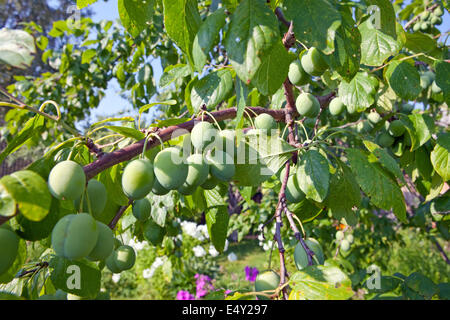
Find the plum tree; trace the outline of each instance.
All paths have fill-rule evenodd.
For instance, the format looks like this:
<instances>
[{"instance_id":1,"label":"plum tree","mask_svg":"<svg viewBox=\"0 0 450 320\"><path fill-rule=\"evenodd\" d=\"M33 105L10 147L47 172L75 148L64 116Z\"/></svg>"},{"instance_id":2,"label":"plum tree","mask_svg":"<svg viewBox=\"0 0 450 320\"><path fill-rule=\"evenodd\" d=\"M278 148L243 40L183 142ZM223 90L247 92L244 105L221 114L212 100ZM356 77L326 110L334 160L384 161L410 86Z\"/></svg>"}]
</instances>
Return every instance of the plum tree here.
<instances>
[{"instance_id":1,"label":"plum tree","mask_svg":"<svg viewBox=\"0 0 450 320\"><path fill-rule=\"evenodd\" d=\"M303 68L300 60L294 60L289 66L288 77L290 82L295 85L301 86L307 84L310 78Z\"/></svg>"},{"instance_id":2,"label":"plum tree","mask_svg":"<svg viewBox=\"0 0 450 320\"><path fill-rule=\"evenodd\" d=\"M0 228L0 275L7 271L11 267L15 260L17 255L19 244L19 237L12 231L5 228Z\"/></svg>"},{"instance_id":3,"label":"plum tree","mask_svg":"<svg viewBox=\"0 0 450 320\"><path fill-rule=\"evenodd\" d=\"M81 197L82 193L84 192L86 181L86 177L82 167L77 163L71 160L68 160L57 163L52 169L49 175L48 180L48 186L51 193L55 198L59 199L70 200L74 200Z\"/></svg>"},{"instance_id":4,"label":"plum tree","mask_svg":"<svg viewBox=\"0 0 450 320\"><path fill-rule=\"evenodd\" d=\"M297 97L296 102L296 108L299 114L306 117L311 118L312 118L316 117L319 113L320 109L320 105L316 97L312 94L303 92Z\"/></svg>"},{"instance_id":5,"label":"plum tree","mask_svg":"<svg viewBox=\"0 0 450 320\"><path fill-rule=\"evenodd\" d=\"M257 116L254 121L255 127L256 129L263 130L267 135L271 135L271 131L277 129L277 124L275 120L271 115L264 113Z\"/></svg>"},{"instance_id":6,"label":"plum tree","mask_svg":"<svg viewBox=\"0 0 450 320\"><path fill-rule=\"evenodd\" d=\"M138 220L142 222L144 222L148 220L150 216L151 212L151 203L148 197L144 197L144 198L134 201L133 205L132 206L132 212L134 217Z\"/></svg>"},{"instance_id":7,"label":"plum tree","mask_svg":"<svg viewBox=\"0 0 450 320\"><path fill-rule=\"evenodd\" d=\"M87 257L90 260L98 261L106 259L112 252L114 248L114 236L112 230L106 225L96 220L98 232L98 238L96 244L94 248Z\"/></svg>"},{"instance_id":8,"label":"plum tree","mask_svg":"<svg viewBox=\"0 0 450 320\"><path fill-rule=\"evenodd\" d=\"M401 120L395 120L391 122L389 126L389 133L394 137L399 137L403 135L405 131L405 126Z\"/></svg>"},{"instance_id":9,"label":"plum tree","mask_svg":"<svg viewBox=\"0 0 450 320\"><path fill-rule=\"evenodd\" d=\"M321 76L328 68L328 66L322 55L318 49L314 47L311 47L307 52L307 53L302 56L301 60L301 64L305 72L313 76Z\"/></svg>"},{"instance_id":10,"label":"plum tree","mask_svg":"<svg viewBox=\"0 0 450 320\"><path fill-rule=\"evenodd\" d=\"M83 205L81 209L80 206L81 198L79 198L74 201L74 205L77 211L79 209L83 212L89 212L89 209L91 209L94 216L96 216L102 213L106 205L107 197L107 192L105 186L99 181L94 179L90 179L88 183L86 190L87 195L83 196ZM89 206L88 203L88 198L89 200Z\"/></svg>"},{"instance_id":11,"label":"plum tree","mask_svg":"<svg viewBox=\"0 0 450 320\"><path fill-rule=\"evenodd\" d=\"M51 237L52 246L56 254L71 260L77 260L88 256L96 246L99 234L98 225L96 221L92 217L92 216L86 213L81 213L79 214L69 214L60 219L53 229Z\"/></svg>"},{"instance_id":12,"label":"plum tree","mask_svg":"<svg viewBox=\"0 0 450 320\"><path fill-rule=\"evenodd\" d=\"M295 247L294 254L294 258L296 266L300 271L308 265L308 257L307 253L303 247L299 242ZM324 258L323 251L318 241L312 238L305 239L305 243L314 253L314 255L317 259L319 264L324 264ZM313 260L313 264L317 264L314 258Z\"/></svg>"},{"instance_id":13,"label":"plum tree","mask_svg":"<svg viewBox=\"0 0 450 320\"><path fill-rule=\"evenodd\" d=\"M147 239L152 245L157 246L161 244L164 238L165 232L164 228L163 228L156 223L152 220L148 220L145 224L143 234L146 240Z\"/></svg>"},{"instance_id":14,"label":"plum tree","mask_svg":"<svg viewBox=\"0 0 450 320\"><path fill-rule=\"evenodd\" d=\"M175 147L169 147L159 152L155 158L154 165L154 172L157 179L163 188L170 190L175 190L179 188L185 181L187 177L189 171L188 166L182 156L182 151Z\"/></svg>"},{"instance_id":15,"label":"plum tree","mask_svg":"<svg viewBox=\"0 0 450 320\"><path fill-rule=\"evenodd\" d=\"M222 181L230 181L235 174L235 169L234 160L228 153L218 150L217 149L214 153L207 156L207 161L210 166L210 171L213 176Z\"/></svg>"},{"instance_id":16,"label":"plum tree","mask_svg":"<svg viewBox=\"0 0 450 320\"><path fill-rule=\"evenodd\" d=\"M151 190L153 186L154 180L153 166L151 162L147 159L138 159L132 161L126 166L122 175L122 187L125 194L128 197L135 200L144 198Z\"/></svg>"},{"instance_id":17,"label":"plum tree","mask_svg":"<svg viewBox=\"0 0 450 320\"><path fill-rule=\"evenodd\" d=\"M342 113L346 108L342 101L339 97L337 97L332 100L331 101L329 105L329 111L331 115L336 116Z\"/></svg>"},{"instance_id":18,"label":"plum tree","mask_svg":"<svg viewBox=\"0 0 450 320\"><path fill-rule=\"evenodd\" d=\"M211 143L213 143L216 138L218 134L218 131L211 122L201 121L194 126L191 132L191 142L195 149L200 152Z\"/></svg>"},{"instance_id":19,"label":"plum tree","mask_svg":"<svg viewBox=\"0 0 450 320\"><path fill-rule=\"evenodd\" d=\"M268 270L258 274L255 280L255 292L259 292L268 291L267 294L273 294L278 287L280 283L280 278L279 274L272 270ZM266 300L269 299L265 296L261 295L257 295L258 299Z\"/></svg>"}]
</instances>

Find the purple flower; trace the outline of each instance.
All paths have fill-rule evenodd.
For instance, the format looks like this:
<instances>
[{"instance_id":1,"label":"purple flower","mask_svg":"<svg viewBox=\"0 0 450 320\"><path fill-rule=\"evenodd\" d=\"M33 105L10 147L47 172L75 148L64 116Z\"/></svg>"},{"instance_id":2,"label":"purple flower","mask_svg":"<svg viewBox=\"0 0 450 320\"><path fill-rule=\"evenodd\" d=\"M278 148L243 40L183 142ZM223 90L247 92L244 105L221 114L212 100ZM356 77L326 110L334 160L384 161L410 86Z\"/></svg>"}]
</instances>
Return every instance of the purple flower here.
<instances>
[{"instance_id":1,"label":"purple flower","mask_svg":"<svg viewBox=\"0 0 450 320\"><path fill-rule=\"evenodd\" d=\"M176 299L177 300L193 300L195 299L194 296L187 291L180 290L177 294Z\"/></svg>"},{"instance_id":2,"label":"purple flower","mask_svg":"<svg viewBox=\"0 0 450 320\"><path fill-rule=\"evenodd\" d=\"M252 267L246 266L245 268L246 280L251 281L249 282L253 282L255 281L257 276L259 272L259 271L255 266L254 268Z\"/></svg>"},{"instance_id":3,"label":"purple flower","mask_svg":"<svg viewBox=\"0 0 450 320\"><path fill-rule=\"evenodd\" d=\"M224 292L225 297L229 295L227 294L229 294L233 291L228 289Z\"/></svg>"},{"instance_id":4,"label":"purple flower","mask_svg":"<svg viewBox=\"0 0 450 320\"><path fill-rule=\"evenodd\" d=\"M210 291L214 289L213 285L211 283L211 278L206 275L195 274L196 284L196 298L198 299L203 297Z\"/></svg>"}]
</instances>

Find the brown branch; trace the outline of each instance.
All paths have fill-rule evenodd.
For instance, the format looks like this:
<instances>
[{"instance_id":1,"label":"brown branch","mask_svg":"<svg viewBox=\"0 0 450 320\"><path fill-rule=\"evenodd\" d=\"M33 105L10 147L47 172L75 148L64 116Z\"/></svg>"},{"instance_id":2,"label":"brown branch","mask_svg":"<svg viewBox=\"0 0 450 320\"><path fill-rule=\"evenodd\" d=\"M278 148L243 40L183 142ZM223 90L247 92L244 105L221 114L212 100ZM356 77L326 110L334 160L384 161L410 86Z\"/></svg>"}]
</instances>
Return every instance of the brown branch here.
<instances>
[{"instance_id":1,"label":"brown branch","mask_svg":"<svg viewBox=\"0 0 450 320\"><path fill-rule=\"evenodd\" d=\"M439 243L434 236L431 236L431 238L441 255L445 262L449 265L450 265L450 261L448 257L443 249Z\"/></svg>"},{"instance_id":2,"label":"brown branch","mask_svg":"<svg viewBox=\"0 0 450 320\"><path fill-rule=\"evenodd\" d=\"M275 14L280 22L282 22L285 26L289 27L290 26L290 22L285 18L283 12L282 14L281 8L277 7L275 10Z\"/></svg>"},{"instance_id":3,"label":"brown branch","mask_svg":"<svg viewBox=\"0 0 450 320\"><path fill-rule=\"evenodd\" d=\"M121 207L112 220L108 225L108 226L110 229L114 229L116 226L118 222L126 210L133 202L133 201L134 200L130 199L127 205Z\"/></svg>"}]
</instances>

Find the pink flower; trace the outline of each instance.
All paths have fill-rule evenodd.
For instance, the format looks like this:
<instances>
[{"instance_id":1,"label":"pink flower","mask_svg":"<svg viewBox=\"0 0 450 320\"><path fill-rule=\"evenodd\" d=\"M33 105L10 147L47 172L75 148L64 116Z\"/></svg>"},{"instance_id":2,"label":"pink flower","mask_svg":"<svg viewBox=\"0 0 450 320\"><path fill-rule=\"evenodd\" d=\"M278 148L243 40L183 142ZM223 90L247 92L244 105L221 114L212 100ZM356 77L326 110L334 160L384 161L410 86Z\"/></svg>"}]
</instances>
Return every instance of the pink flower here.
<instances>
[{"instance_id":1,"label":"pink flower","mask_svg":"<svg viewBox=\"0 0 450 320\"><path fill-rule=\"evenodd\" d=\"M195 300L195 297L187 291L180 290L177 294L176 299L177 300Z\"/></svg>"},{"instance_id":2,"label":"pink flower","mask_svg":"<svg viewBox=\"0 0 450 320\"><path fill-rule=\"evenodd\" d=\"M252 267L246 266L245 268L246 280L251 281L249 282L253 282L255 281L258 274L259 274L259 270L255 267L254 268Z\"/></svg>"},{"instance_id":3,"label":"pink flower","mask_svg":"<svg viewBox=\"0 0 450 320\"><path fill-rule=\"evenodd\" d=\"M195 279L197 279L196 284L196 298L198 299L204 297L208 292L213 290L214 288L212 284L211 283L211 278L206 275L195 274Z\"/></svg>"}]
</instances>

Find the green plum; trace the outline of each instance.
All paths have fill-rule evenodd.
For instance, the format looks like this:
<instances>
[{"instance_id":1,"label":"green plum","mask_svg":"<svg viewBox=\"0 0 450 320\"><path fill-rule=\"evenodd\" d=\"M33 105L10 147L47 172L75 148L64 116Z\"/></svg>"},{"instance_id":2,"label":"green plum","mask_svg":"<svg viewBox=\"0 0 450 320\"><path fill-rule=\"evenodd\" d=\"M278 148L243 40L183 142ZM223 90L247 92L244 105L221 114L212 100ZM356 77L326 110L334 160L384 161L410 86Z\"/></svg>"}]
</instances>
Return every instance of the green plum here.
<instances>
[{"instance_id":1,"label":"green plum","mask_svg":"<svg viewBox=\"0 0 450 320\"><path fill-rule=\"evenodd\" d=\"M86 213L82 213L78 214L69 214L60 219L53 229L51 237L52 246L56 254L71 260L81 259L88 256L96 246L99 235L98 225L94 218L90 215Z\"/></svg>"},{"instance_id":2,"label":"green plum","mask_svg":"<svg viewBox=\"0 0 450 320\"><path fill-rule=\"evenodd\" d=\"M331 101L329 105L329 111L331 115L336 116L342 113L346 108L342 101L339 97L337 97L332 100Z\"/></svg>"},{"instance_id":3,"label":"green plum","mask_svg":"<svg viewBox=\"0 0 450 320\"><path fill-rule=\"evenodd\" d=\"M198 186L202 184L207 180L209 172L209 166L206 162L202 154L192 154L187 158L188 168L188 174L186 180L182 185L186 187L191 186Z\"/></svg>"},{"instance_id":4,"label":"green plum","mask_svg":"<svg viewBox=\"0 0 450 320\"><path fill-rule=\"evenodd\" d=\"M286 196L286 200L291 203L298 203L305 199L305 195L298 185L297 175L295 173L291 175L290 175L288 179L285 192Z\"/></svg>"},{"instance_id":5,"label":"green plum","mask_svg":"<svg viewBox=\"0 0 450 320\"><path fill-rule=\"evenodd\" d=\"M142 222L143 222L147 221L150 217L151 211L151 203L148 197L144 197L144 198L134 201L133 205L132 206L132 212L134 217L138 220Z\"/></svg>"},{"instance_id":6,"label":"green plum","mask_svg":"<svg viewBox=\"0 0 450 320\"><path fill-rule=\"evenodd\" d=\"M171 191L167 189L162 186L159 182L156 176L155 177L153 187L151 192L156 195L165 195Z\"/></svg>"},{"instance_id":7,"label":"green plum","mask_svg":"<svg viewBox=\"0 0 450 320\"><path fill-rule=\"evenodd\" d=\"M310 78L303 68L300 60L294 60L289 66L288 77L290 82L295 85L301 86L307 84Z\"/></svg>"},{"instance_id":8,"label":"green plum","mask_svg":"<svg viewBox=\"0 0 450 320\"><path fill-rule=\"evenodd\" d=\"M97 180L91 179L88 183L86 190L88 195L84 194L83 205L81 209L82 212L89 212L89 208L91 209L94 216L97 216L101 214L105 208L107 199L107 191L105 187L101 182ZM79 198L74 201L74 205L77 211L80 209L80 204L81 198ZM88 197L89 201L90 207L88 204Z\"/></svg>"},{"instance_id":9,"label":"green plum","mask_svg":"<svg viewBox=\"0 0 450 320\"><path fill-rule=\"evenodd\" d=\"M125 195L131 199L135 200L144 198L152 189L154 181L153 164L147 159L138 159L130 162L125 168L122 177L122 187Z\"/></svg>"},{"instance_id":10,"label":"green plum","mask_svg":"<svg viewBox=\"0 0 450 320\"><path fill-rule=\"evenodd\" d=\"M163 188L170 190L175 190L179 188L186 180L189 171L188 166L184 158L183 159L181 150L175 147L171 147L163 150L159 152L155 158L154 165L154 172L157 179Z\"/></svg>"},{"instance_id":11,"label":"green plum","mask_svg":"<svg viewBox=\"0 0 450 320\"><path fill-rule=\"evenodd\" d=\"M114 236L112 230L106 225L96 220L98 231L98 238L96 244L94 248L90 253L87 258L90 260L97 261L105 260L112 252L114 248Z\"/></svg>"},{"instance_id":12,"label":"green plum","mask_svg":"<svg viewBox=\"0 0 450 320\"><path fill-rule=\"evenodd\" d=\"M13 264L16 258L18 252L19 244L19 237L12 231L5 228L0 228L0 275L6 272Z\"/></svg>"},{"instance_id":13,"label":"green plum","mask_svg":"<svg viewBox=\"0 0 450 320\"><path fill-rule=\"evenodd\" d=\"M214 141L218 134L218 130L209 122L203 121L196 124L193 128L191 132L191 142L194 147L197 151L202 152L208 145Z\"/></svg>"},{"instance_id":14,"label":"green plum","mask_svg":"<svg viewBox=\"0 0 450 320\"><path fill-rule=\"evenodd\" d=\"M399 137L403 135L405 131L405 126L401 120L395 120L391 122L389 126L389 134L390 134L394 137Z\"/></svg>"},{"instance_id":15,"label":"green plum","mask_svg":"<svg viewBox=\"0 0 450 320\"><path fill-rule=\"evenodd\" d=\"M122 245L114 251L114 261L116 265L121 271L125 271L130 269L134 266L136 259L136 255L134 249L130 246L126 245Z\"/></svg>"},{"instance_id":16,"label":"green plum","mask_svg":"<svg viewBox=\"0 0 450 320\"><path fill-rule=\"evenodd\" d=\"M264 134L271 135L272 131L277 129L277 123L274 118L270 115L266 113L262 113L256 117L254 121L255 127L257 129L263 130Z\"/></svg>"},{"instance_id":17,"label":"green plum","mask_svg":"<svg viewBox=\"0 0 450 320\"><path fill-rule=\"evenodd\" d=\"M301 64L305 72L313 76L321 76L328 68L328 66L322 55L318 49L314 47L311 47L307 52L307 53L302 56L301 60Z\"/></svg>"},{"instance_id":18,"label":"green plum","mask_svg":"<svg viewBox=\"0 0 450 320\"><path fill-rule=\"evenodd\" d=\"M267 294L273 294L280 284L280 278L279 274L272 270L268 270L258 274L255 280L255 292L259 292L268 291ZM259 299L264 300L269 299L265 296L261 295L257 295Z\"/></svg>"},{"instance_id":19,"label":"green plum","mask_svg":"<svg viewBox=\"0 0 450 320\"><path fill-rule=\"evenodd\" d=\"M349 240L343 239L340 244L340 249L345 252L347 252L350 248L350 243L347 241Z\"/></svg>"},{"instance_id":20,"label":"green plum","mask_svg":"<svg viewBox=\"0 0 450 320\"><path fill-rule=\"evenodd\" d=\"M56 198L62 200L73 200L80 198L85 189L86 177L83 168L79 164L75 162L70 160L60 162L53 167L48 178L48 183L49 189L52 195Z\"/></svg>"},{"instance_id":21,"label":"green plum","mask_svg":"<svg viewBox=\"0 0 450 320\"><path fill-rule=\"evenodd\" d=\"M308 257L306 252L302 245L298 243L295 248L294 255L295 264L296 264L298 270L301 270L307 266L308 266ZM324 263L324 258L323 251L318 241L312 238L306 238L305 243L308 247L310 249L314 252L314 255L317 259L320 265ZM313 264L317 264L314 258L313 259Z\"/></svg>"},{"instance_id":22,"label":"green plum","mask_svg":"<svg viewBox=\"0 0 450 320\"><path fill-rule=\"evenodd\" d=\"M299 95L296 100L296 108L299 114L306 117L310 118L314 118L318 115L320 110L320 106L319 102L315 96L309 93L304 92Z\"/></svg>"},{"instance_id":23,"label":"green plum","mask_svg":"<svg viewBox=\"0 0 450 320\"><path fill-rule=\"evenodd\" d=\"M344 232L342 230L338 230L335 235L336 240L339 241L343 240L345 235L344 236Z\"/></svg>"},{"instance_id":24,"label":"green plum","mask_svg":"<svg viewBox=\"0 0 450 320\"><path fill-rule=\"evenodd\" d=\"M388 148L388 147L392 146L395 140L392 136L385 132L381 132L377 137L377 142L381 147Z\"/></svg>"},{"instance_id":25,"label":"green plum","mask_svg":"<svg viewBox=\"0 0 450 320\"><path fill-rule=\"evenodd\" d=\"M201 184L201 187L206 190L210 190L215 188L219 182L219 180L210 173L209 173L207 177L207 178L203 184Z\"/></svg>"},{"instance_id":26,"label":"green plum","mask_svg":"<svg viewBox=\"0 0 450 320\"><path fill-rule=\"evenodd\" d=\"M367 116L368 121L374 125L378 124L382 119L382 118L379 113L375 112L370 112Z\"/></svg>"},{"instance_id":27,"label":"green plum","mask_svg":"<svg viewBox=\"0 0 450 320\"><path fill-rule=\"evenodd\" d=\"M230 181L235 174L235 170L234 159L228 154L220 150L216 150L213 155L208 155L207 160L210 166L211 174L218 179L222 181Z\"/></svg>"}]
</instances>

